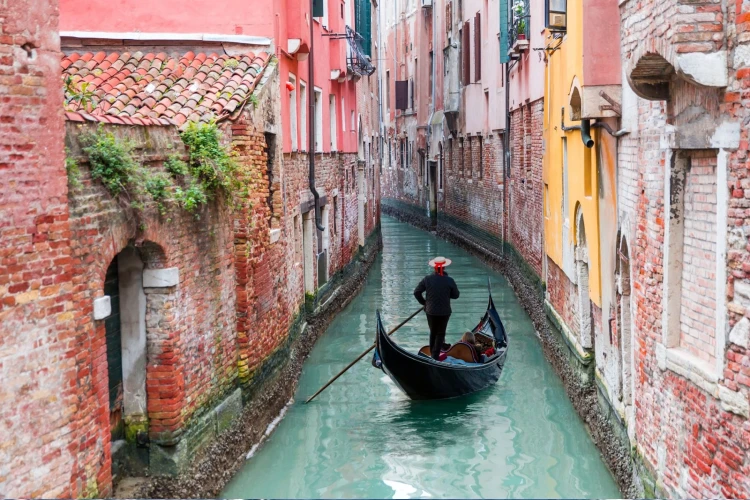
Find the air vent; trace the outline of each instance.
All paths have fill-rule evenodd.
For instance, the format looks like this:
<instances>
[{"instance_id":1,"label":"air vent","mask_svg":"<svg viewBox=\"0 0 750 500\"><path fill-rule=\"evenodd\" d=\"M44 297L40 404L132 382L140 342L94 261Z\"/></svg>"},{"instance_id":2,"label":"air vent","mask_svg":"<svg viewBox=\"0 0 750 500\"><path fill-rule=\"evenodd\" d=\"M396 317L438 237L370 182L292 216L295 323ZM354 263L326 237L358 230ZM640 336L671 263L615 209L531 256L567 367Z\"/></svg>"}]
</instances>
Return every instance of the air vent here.
<instances>
[{"instance_id":1,"label":"air vent","mask_svg":"<svg viewBox=\"0 0 750 500\"><path fill-rule=\"evenodd\" d=\"M431 1L433 0L420 0L421 2L421 6L424 8L428 7L432 7L433 2Z\"/></svg>"},{"instance_id":2,"label":"air vent","mask_svg":"<svg viewBox=\"0 0 750 500\"><path fill-rule=\"evenodd\" d=\"M551 28L566 29L566 14L562 13L558 13L550 12L549 15L549 27Z\"/></svg>"}]
</instances>

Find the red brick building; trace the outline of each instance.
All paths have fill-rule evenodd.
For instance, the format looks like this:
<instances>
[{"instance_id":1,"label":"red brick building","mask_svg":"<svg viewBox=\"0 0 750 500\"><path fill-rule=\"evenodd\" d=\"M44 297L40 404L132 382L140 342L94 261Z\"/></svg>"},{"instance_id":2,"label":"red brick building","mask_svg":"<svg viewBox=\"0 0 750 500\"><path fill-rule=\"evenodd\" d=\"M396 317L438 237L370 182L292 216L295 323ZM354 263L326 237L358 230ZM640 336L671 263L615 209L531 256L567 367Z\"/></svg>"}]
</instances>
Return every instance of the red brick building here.
<instances>
[{"instance_id":1,"label":"red brick building","mask_svg":"<svg viewBox=\"0 0 750 500\"><path fill-rule=\"evenodd\" d=\"M379 198L374 179L375 152L359 163L357 153L317 153L315 179L321 199L323 231L315 230L314 204L309 185L307 154L284 153L278 60L272 53L239 49L229 55L215 45L126 46L86 48L86 38L59 51L56 8L45 2L25 3L3 13L0 68L9 92L2 96L2 140L0 206L3 247L0 262L0 361L3 439L0 454L0 494L7 496L104 496L112 493L113 480L127 474L180 472L237 417L259 387L274 379L286 362L307 316L338 287L356 277L352 266L358 255L377 247ZM237 184L230 196L214 190L192 208L174 193L191 191L202 177L175 171L177 164L193 165L200 151L186 139L188 130L218 134L218 146L235 163ZM128 165L127 180L109 184L113 157ZM217 173L219 154L202 163Z\"/></svg>"},{"instance_id":2,"label":"red brick building","mask_svg":"<svg viewBox=\"0 0 750 500\"><path fill-rule=\"evenodd\" d=\"M620 140L618 178L620 232L618 272L620 301L632 309L633 323L620 335L633 338L632 394L636 407L634 421L628 424L631 439L646 469L654 476L657 493L672 496L747 498L750 493L750 359L748 335L750 328L750 171L747 167L748 142L746 84L749 63L745 42L747 6L741 3L697 2L620 2L624 73L622 126L631 132Z\"/></svg>"}]
</instances>

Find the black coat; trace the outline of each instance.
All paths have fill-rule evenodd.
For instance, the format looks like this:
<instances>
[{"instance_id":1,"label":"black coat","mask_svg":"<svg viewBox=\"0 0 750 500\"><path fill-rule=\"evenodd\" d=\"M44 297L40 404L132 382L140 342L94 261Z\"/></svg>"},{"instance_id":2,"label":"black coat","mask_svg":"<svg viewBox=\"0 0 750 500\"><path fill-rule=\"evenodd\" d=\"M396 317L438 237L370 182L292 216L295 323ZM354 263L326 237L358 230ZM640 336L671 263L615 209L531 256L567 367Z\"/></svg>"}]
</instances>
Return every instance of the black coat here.
<instances>
[{"instance_id":1,"label":"black coat","mask_svg":"<svg viewBox=\"0 0 750 500\"><path fill-rule=\"evenodd\" d=\"M421 305L425 305L425 313L436 316L449 316L452 312L450 305L450 299L459 299L459 291L454 280L444 272L442 276L436 273L428 275L420 282L414 291L414 295ZM426 291L426 298L422 295Z\"/></svg>"}]
</instances>

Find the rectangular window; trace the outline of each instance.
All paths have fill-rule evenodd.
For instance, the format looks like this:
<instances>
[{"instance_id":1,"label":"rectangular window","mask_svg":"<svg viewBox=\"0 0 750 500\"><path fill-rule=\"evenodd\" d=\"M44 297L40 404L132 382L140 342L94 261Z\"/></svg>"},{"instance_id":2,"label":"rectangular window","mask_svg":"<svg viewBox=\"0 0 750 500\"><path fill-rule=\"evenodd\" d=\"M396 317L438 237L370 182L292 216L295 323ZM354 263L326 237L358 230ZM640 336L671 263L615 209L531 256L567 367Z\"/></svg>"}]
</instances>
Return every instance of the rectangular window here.
<instances>
[{"instance_id":1,"label":"rectangular window","mask_svg":"<svg viewBox=\"0 0 750 500\"><path fill-rule=\"evenodd\" d=\"M471 82L471 41L470 30L471 22L466 21L462 30L463 36L462 44L463 56L463 84L468 86Z\"/></svg>"},{"instance_id":2,"label":"rectangular window","mask_svg":"<svg viewBox=\"0 0 750 500\"><path fill-rule=\"evenodd\" d=\"M482 41L481 34L481 13L478 12L474 19L474 81L477 82L481 81L481 45Z\"/></svg>"},{"instance_id":3,"label":"rectangular window","mask_svg":"<svg viewBox=\"0 0 750 500\"><path fill-rule=\"evenodd\" d=\"M429 56L429 86L428 93L430 99L432 99L433 91L433 80L434 62L434 58L433 53L434 52L430 51Z\"/></svg>"},{"instance_id":4,"label":"rectangular window","mask_svg":"<svg viewBox=\"0 0 750 500\"><path fill-rule=\"evenodd\" d=\"M458 78L459 82L459 85L463 85L463 62L465 58L464 53L465 49L463 45L463 27L458 32L458 39L460 44L457 56L457 69L459 72ZM446 69L446 76L449 65L447 62L444 65Z\"/></svg>"},{"instance_id":5,"label":"rectangular window","mask_svg":"<svg viewBox=\"0 0 750 500\"><path fill-rule=\"evenodd\" d=\"M546 25L550 30L557 31L565 31L567 23L567 0L546 0L545 3Z\"/></svg>"},{"instance_id":6,"label":"rectangular window","mask_svg":"<svg viewBox=\"0 0 750 500\"><path fill-rule=\"evenodd\" d=\"M395 81L396 101L396 109L404 111L404 110L408 109L408 92L408 81Z\"/></svg>"},{"instance_id":7,"label":"rectangular window","mask_svg":"<svg viewBox=\"0 0 750 500\"><path fill-rule=\"evenodd\" d=\"M716 150L702 150L685 151L675 150L671 159L669 181L665 187L666 197L670 204L664 208L669 217L664 245L666 249L665 261L683 263L665 267L664 274L665 287L663 295L666 299L665 309L667 330L665 340L667 348L678 348L701 362L711 374L720 368L716 367L717 355L723 356L725 345L716 345L719 332L724 328L723 321L717 324L716 312L725 299L718 289L717 282L722 282L726 268L718 253L717 239L726 238L726 218L720 219L717 204L718 189L727 190L726 183L717 183L718 159Z\"/></svg>"},{"instance_id":8,"label":"rectangular window","mask_svg":"<svg viewBox=\"0 0 750 500\"><path fill-rule=\"evenodd\" d=\"M323 123L322 112L323 114L322 105L322 90L318 88L314 88L314 109L315 117L314 115L315 125L315 146L314 150L317 152L323 152Z\"/></svg>"},{"instance_id":9,"label":"rectangular window","mask_svg":"<svg viewBox=\"0 0 750 500\"><path fill-rule=\"evenodd\" d=\"M352 110L350 111L350 115L351 123L350 121L351 128L350 128L352 132L357 132L355 120L355 115L354 110Z\"/></svg>"},{"instance_id":10,"label":"rectangular window","mask_svg":"<svg viewBox=\"0 0 750 500\"><path fill-rule=\"evenodd\" d=\"M337 151L337 121L336 98L332 93L329 97L329 113L330 143L331 151Z\"/></svg>"},{"instance_id":11,"label":"rectangular window","mask_svg":"<svg viewBox=\"0 0 750 500\"><path fill-rule=\"evenodd\" d=\"M295 75L289 73L289 81L295 88L289 93L290 101L290 114L289 118L290 122L290 134L292 151L296 151L298 148L298 134L297 111L297 102L296 79Z\"/></svg>"},{"instance_id":12,"label":"rectangular window","mask_svg":"<svg viewBox=\"0 0 750 500\"><path fill-rule=\"evenodd\" d=\"M385 108L384 115L388 120L390 116L390 72L386 70L385 89L385 98L384 102Z\"/></svg>"},{"instance_id":13,"label":"rectangular window","mask_svg":"<svg viewBox=\"0 0 750 500\"><path fill-rule=\"evenodd\" d=\"M307 93L305 81L300 81L300 151L306 151L307 149Z\"/></svg>"},{"instance_id":14,"label":"rectangular window","mask_svg":"<svg viewBox=\"0 0 750 500\"><path fill-rule=\"evenodd\" d=\"M342 128L342 132L346 132L346 114L345 99L342 95L341 102L341 112Z\"/></svg>"}]
</instances>

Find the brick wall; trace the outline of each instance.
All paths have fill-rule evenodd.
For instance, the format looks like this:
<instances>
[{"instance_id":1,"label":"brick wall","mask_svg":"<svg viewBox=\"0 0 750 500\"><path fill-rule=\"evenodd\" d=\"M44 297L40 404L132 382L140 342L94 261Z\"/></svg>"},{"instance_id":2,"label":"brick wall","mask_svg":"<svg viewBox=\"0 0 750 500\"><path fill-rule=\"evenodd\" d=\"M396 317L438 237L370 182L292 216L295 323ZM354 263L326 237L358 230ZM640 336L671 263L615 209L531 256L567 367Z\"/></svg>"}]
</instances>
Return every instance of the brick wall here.
<instances>
[{"instance_id":1,"label":"brick wall","mask_svg":"<svg viewBox=\"0 0 750 500\"><path fill-rule=\"evenodd\" d=\"M0 252L0 374L0 433L0 496L64 497L85 495L88 483L97 481L97 457L83 453L84 443L98 438L78 424L76 411L85 400L76 393L76 356L79 352L74 331L75 325L83 314L74 307L73 275L63 140L62 91L60 81L57 1L20 0L0 4L0 130Z\"/></svg>"},{"instance_id":2,"label":"brick wall","mask_svg":"<svg viewBox=\"0 0 750 500\"><path fill-rule=\"evenodd\" d=\"M440 207L445 214L502 239L503 201L503 139L501 134L493 134L487 137L474 136L464 138L463 164L464 168L462 172L460 139L449 140L444 147L444 158L445 179L443 200Z\"/></svg>"},{"instance_id":3,"label":"brick wall","mask_svg":"<svg viewBox=\"0 0 750 500\"><path fill-rule=\"evenodd\" d=\"M687 77L676 76L662 94L651 101L628 96L630 89L624 89L623 124L632 133L619 141L619 195L623 235L629 244L632 282L635 413L629 432L642 460L664 495L699 497L747 497L750 493L750 423L748 419L749 371L750 277L745 263L750 260L748 172L747 110L741 99L748 75L743 36L748 6L737 4L724 9L716 2L683 3L677 0L666 2L624 2L620 5L623 54L626 75L630 77L641 59L659 63L659 56L673 66L682 54L703 59L700 70L689 70ZM675 262L664 253L674 203L675 187L665 200L665 172L679 155L690 156L692 165L684 184L684 245L678 250L683 258L681 319L678 323L678 346L667 346L665 341L664 316L669 294L665 295L665 267ZM723 76L721 71L708 70L713 59L704 57L724 50L730 63L726 84L698 87L687 80ZM719 146L700 142L700 131L714 130L721 125L739 124L738 137ZM716 274L719 244L726 242L726 271ZM709 154L682 150L676 141L691 148L716 147ZM715 125L690 128L701 120L715 121ZM726 227L717 226L722 211L726 210ZM725 303L726 317L715 317ZM707 369L713 377L696 375ZM720 180L725 167L727 184Z\"/></svg>"},{"instance_id":4,"label":"brick wall","mask_svg":"<svg viewBox=\"0 0 750 500\"><path fill-rule=\"evenodd\" d=\"M681 337L680 342L683 347L698 357L710 363L715 362L716 300L716 202L716 154L708 150L707 154L691 155L689 168L686 174L684 190L684 227L680 325Z\"/></svg>"},{"instance_id":5,"label":"brick wall","mask_svg":"<svg viewBox=\"0 0 750 500\"><path fill-rule=\"evenodd\" d=\"M538 100L511 111L511 179L509 189L510 206L506 214L506 219L509 212L509 241L538 277L542 277L543 195L543 100Z\"/></svg>"}]
</instances>

